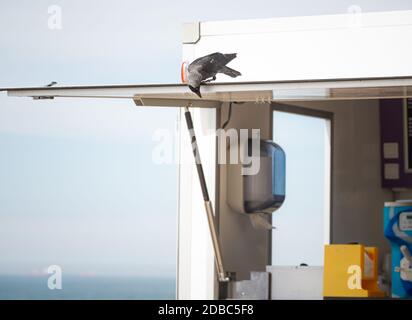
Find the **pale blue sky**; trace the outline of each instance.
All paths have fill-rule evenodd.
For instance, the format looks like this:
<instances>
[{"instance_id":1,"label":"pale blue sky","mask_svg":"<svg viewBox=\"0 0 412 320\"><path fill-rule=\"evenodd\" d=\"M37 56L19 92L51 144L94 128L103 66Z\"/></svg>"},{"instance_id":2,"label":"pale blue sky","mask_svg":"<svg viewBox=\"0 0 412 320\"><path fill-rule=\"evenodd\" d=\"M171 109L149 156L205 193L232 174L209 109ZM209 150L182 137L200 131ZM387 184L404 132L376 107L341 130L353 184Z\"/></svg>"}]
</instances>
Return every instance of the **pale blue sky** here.
<instances>
[{"instance_id":1,"label":"pale blue sky","mask_svg":"<svg viewBox=\"0 0 412 320\"><path fill-rule=\"evenodd\" d=\"M176 110L156 109L136 109L131 101L73 100L67 99L35 102L29 99L8 98L1 92L0 97L0 273L37 273L51 264L59 264L68 273L101 273L161 275L174 275L176 248L177 167L173 165L154 165L151 160L151 152L155 143L150 139L157 128L175 129ZM375 0L361 1L332 0L244 1L179 1L83 0L57 1L1 0L0 5L0 87L44 85L55 79L61 85L163 83L178 82L181 57L181 23L199 20L220 20L339 13L343 13L354 3L366 11L412 9L411 0L379 1ZM60 5L62 9L63 30L49 30L47 8L51 5Z\"/></svg>"}]
</instances>

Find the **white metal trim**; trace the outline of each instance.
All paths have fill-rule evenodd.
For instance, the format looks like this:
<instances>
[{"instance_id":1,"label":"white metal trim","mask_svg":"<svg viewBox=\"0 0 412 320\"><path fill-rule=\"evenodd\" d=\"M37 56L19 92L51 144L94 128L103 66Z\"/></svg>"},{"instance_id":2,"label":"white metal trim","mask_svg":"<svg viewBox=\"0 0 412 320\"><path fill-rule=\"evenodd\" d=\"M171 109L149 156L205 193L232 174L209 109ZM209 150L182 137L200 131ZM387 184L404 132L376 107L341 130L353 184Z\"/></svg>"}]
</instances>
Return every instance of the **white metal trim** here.
<instances>
[{"instance_id":1,"label":"white metal trim","mask_svg":"<svg viewBox=\"0 0 412 320\"><path fill-rule=\"evenodd\" d=\"M256 92L273 91L276 97L276 90L289 90L326 89L331 89L389 87L403 87L412 86L412 76L406 77L367 78L359 79L324 79L302 80L275 81L253 82L226 82L207 84L202 87L203 94L213 93L222 94L245 92ZM182 95L175 99L196 100L201 100L194 96L185 85L177 84L171 85L148 85L104 86L91 86L57 87L47 88L43 87L27 88L8 88L0 89L0 91L7 91L9 96L20 97L67 97L90 98L128 98L133 99L139 96L143 97L146 96L162 98L162 95L174 95L172 94Z\"/></svg>"}]
</instances>

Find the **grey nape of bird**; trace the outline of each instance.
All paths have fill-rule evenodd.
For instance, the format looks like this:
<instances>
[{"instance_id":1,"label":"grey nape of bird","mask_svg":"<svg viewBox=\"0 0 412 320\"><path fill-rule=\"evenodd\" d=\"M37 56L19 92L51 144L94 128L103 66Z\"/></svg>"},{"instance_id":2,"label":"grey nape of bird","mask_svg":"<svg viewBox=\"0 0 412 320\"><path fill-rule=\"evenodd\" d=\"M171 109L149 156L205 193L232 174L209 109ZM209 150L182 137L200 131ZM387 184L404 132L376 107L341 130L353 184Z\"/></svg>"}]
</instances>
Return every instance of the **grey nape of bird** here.
<instances>
[{"instance_id":1,"label":"grey nape of bird","mask_svg":"<svg viewBox=\"0 0 412 320\"><path fill-rule=\"evenodd\" d=\"M190 90L201 98L200 88L201 84L202 84L216 80L216 74L221 73L229 76L234 78L241 75L241 73L237 71L226 66L229 62L236 58L237 54L235 53L228 54L224 54L217 52L196 59L188 65L186 70L181 70L185 73L184 75Z\"/></svg>"},{"instance_id":2,"label":"grey nape of bird","mask_svg":"<svg viewBox=\"0 0 412 320\"><path fill-rule=\"evenodd\" d=\"M56 81L52 81L52 82L45 86L47 87L51 87L57 84L57 82Z\"/></svg>"}]
</instances>

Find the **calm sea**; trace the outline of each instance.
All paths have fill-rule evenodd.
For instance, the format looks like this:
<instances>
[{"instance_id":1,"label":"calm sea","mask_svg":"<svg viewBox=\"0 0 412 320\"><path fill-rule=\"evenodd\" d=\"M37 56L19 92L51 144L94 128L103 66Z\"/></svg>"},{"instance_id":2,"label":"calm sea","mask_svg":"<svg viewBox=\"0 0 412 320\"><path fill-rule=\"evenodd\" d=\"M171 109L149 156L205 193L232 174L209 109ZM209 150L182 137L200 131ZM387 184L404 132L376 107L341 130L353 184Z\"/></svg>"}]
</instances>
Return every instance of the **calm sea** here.
<instances>
[{"instance_id":1,"label":"calm sea","mask_svg":"<svg viewBox=\"0 0 412 320\"><path fill-rule=\"evenodd\" d=\"M153 278L131 277L108 277L62 276L62 290L50 290L47 285L48 276L0 276L0 300L18 299L37 300L51 299L56 300L76 300L107 299L109 300L122 299L128 300L133 299L175 299L175 279L171 278Z\"/></svg>"}]
</instances>

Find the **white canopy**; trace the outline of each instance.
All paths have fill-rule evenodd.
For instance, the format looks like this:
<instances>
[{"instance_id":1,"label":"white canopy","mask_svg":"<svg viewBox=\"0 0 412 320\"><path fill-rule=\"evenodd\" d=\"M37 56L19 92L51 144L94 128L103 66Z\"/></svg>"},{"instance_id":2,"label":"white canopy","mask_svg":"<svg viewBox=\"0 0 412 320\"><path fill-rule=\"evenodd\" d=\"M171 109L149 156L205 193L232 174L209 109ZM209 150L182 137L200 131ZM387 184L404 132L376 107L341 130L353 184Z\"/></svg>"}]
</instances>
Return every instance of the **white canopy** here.
<instances>
[{"instance_id":1,"label":"white canopy","mask_svg":"<svg viewBox=\"0 0 412 320\"><path fill-rule=\"evenodd\" d=\"M218 107L221 103L230 101L245 102L259 102L315 100L383 99L388 98L399 98L412 97L412 76L410 77L399 77L352 79L301 80L292 81L239 82L204 84L201 89L203 98L199 98L194 94L183 84L130 85L84 86L52 87L4 88L0 91L7 91L9 96L22 97L31 97L35 99L51 99L59 97L96 98L112 98L133 99L138 106L182 106L192 103L193 107Z\"/></svg>"}]
</instances>

